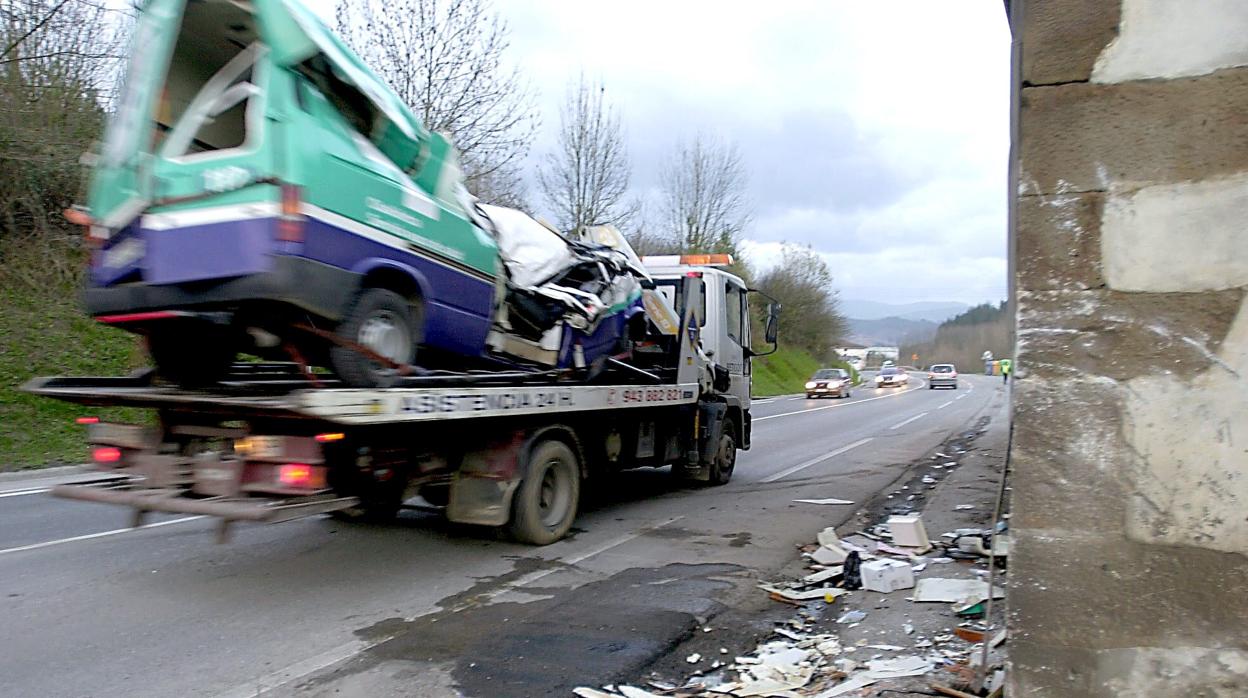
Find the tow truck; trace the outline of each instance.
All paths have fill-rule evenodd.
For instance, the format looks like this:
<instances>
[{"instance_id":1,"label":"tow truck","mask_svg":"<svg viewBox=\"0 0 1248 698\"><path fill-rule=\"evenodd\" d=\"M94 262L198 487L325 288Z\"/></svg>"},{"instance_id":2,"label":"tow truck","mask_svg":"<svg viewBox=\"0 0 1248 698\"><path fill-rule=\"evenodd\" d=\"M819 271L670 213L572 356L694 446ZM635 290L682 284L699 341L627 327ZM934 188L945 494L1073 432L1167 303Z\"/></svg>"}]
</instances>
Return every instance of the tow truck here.
<instances>
[{"instance_id":1,"label":"tow truck","mask_svg":"<svg viewBox=\"0 0 1248 698\"><path fill-rule=\"evenodd\" d=\"M769 298L765 320L766 352L751 349L750 297L757 292L723 268L732 262L726 254L648 257L643 260L656 285L651 332L594 376L563 371L416 371L391 388L348 388L291 363L235 363L227 377L206 390L163 384L149 368L124 377L44 377L23 386L30 393L93 407L134 407L155 410L152 425L109 423L91 415L83 418L98 479L54 488L54 496L130 507L134 527L151 511L216 517L218 542L227 542L233 522L278 522L323 513L346 519L385 520L395 516L414 496L442 509L451 522L505 528L515 540L540 546L565 537L577 514L583 485L629 468L671 466L675 478L721 486L732 478L738 451L751 447L751 357L776 351L780 304Z\"/></svg>"}]
</instances>

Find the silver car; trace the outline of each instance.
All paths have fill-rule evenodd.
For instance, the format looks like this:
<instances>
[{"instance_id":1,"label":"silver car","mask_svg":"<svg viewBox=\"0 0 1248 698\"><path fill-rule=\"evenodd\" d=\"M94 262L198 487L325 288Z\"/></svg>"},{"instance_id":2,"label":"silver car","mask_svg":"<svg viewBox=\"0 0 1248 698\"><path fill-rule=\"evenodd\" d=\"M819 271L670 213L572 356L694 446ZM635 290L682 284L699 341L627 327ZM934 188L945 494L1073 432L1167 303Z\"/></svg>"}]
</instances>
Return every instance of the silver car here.
<instances>
[{"instance_id":1,"label":"silver car","mask_svg":"<svg viewBox=\"0 0 1248 698\"><path fill-rule=\"evenodd\" d=\"M953 364L935 364L930 367L927 377L930 390L939 387L949 387L957 390L957 384L958 376L956 368Z\"/></svg>"}]
</instances>

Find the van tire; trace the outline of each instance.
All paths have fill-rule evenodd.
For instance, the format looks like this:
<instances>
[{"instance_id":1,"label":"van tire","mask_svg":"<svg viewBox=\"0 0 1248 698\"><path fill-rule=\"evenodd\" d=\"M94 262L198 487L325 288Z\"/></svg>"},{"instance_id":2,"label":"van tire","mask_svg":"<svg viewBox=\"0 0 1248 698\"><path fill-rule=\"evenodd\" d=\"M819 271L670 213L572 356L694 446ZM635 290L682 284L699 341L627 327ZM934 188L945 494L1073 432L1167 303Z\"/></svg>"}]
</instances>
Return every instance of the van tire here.
<instances>
[{"instance_id":1,"label":"van tire","mask_svg":"<svg viewBox=\"0 0 1248 698\"><path fill-rule=\"evenodd\" d=\"M546 545L562 539L570 529L577 513L580 494L580 467L573 449L561 441L549 439L540 442L531 449L523 479L513 496L511 518L507 528L512 538L519 542L535 545Z\"/></svg>"},{"instance_id":2,"label":"van tire","mask_svg":"<svg viewBox=\"0 0 1248 698\"><path fill-rule=\"evenodd\" d=\"M365 345L400 364L411 364L415 359L420 336L421 309L418 301L412 302L393 291L381 288L365 288L358 295L337 331L338 336L349 342ZM393 386L400 378L397 370L386 367L350 346L333 345L330 350L330 365L340 379L351 388L381 388Z\"/></svg>"},{"instance_id":3,"label":"van tire","mask_svg":"<svg viewBox=\"0 0 1248 698\"><path fill-rule=\"evenodd\" d=\"M155 364L157 375L184 388L201 388L213 385L224 377L237 354L236 347L227 329L223 328L219 331L208 325L178 323L167 328L153 330L148 335L148 350Z\"/></svg>"}]
</instances>

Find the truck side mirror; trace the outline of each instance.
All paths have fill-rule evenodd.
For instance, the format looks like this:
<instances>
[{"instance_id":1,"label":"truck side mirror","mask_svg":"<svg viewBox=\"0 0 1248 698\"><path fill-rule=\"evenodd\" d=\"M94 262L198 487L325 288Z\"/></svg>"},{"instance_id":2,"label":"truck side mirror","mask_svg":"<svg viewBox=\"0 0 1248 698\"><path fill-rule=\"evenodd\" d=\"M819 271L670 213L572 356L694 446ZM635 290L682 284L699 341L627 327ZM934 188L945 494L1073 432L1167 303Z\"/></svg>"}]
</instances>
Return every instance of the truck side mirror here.
<instances>
[{"instance_id":1,"label":"truck side mirror","mask_svg":"<svg viewBox=\"0 0 1248 698\"><path fill-rule=\"evenodd\" d=\"M770 344L776 344L778 339L779 319L779 306L773 303L768 305L768 316L765 327L764 337L766 342Z\"/></svg>"}]
</instances>

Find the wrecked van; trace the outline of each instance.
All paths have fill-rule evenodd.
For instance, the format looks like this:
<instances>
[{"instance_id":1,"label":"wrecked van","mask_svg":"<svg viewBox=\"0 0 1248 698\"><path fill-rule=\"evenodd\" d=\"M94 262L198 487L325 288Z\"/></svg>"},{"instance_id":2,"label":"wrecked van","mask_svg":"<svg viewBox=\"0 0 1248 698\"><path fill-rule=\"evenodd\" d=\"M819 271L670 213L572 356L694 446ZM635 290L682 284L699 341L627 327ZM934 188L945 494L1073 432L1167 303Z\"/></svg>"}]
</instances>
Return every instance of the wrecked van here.
<instances>
[{"instance_id":1,"label":"wrecked van","mask_svg":"<svg viewBox=\"0 0 1248 698\"><path fill-rule=\"evenodd\" d=\"M640 294L649 279L621 236L608 228L562 236L517 210L478 206L466 192L453 144L442 134L430 132L380 79L306 8L294 0L149 0L141 10L123 90L93 167L86 206L93 251L84 302L95 319L144 335L159 374L184 386L209 384L223 375L240 352L331 368L345 384L362 387L384 386L411 364L462 369L495 366L588 367L619 350L643 313Z\"/></svg>"}]
</instances>

